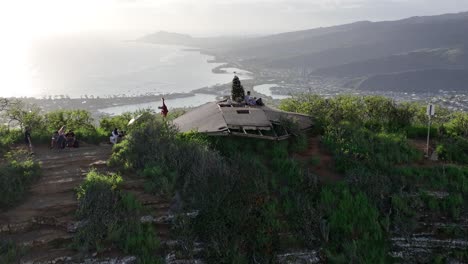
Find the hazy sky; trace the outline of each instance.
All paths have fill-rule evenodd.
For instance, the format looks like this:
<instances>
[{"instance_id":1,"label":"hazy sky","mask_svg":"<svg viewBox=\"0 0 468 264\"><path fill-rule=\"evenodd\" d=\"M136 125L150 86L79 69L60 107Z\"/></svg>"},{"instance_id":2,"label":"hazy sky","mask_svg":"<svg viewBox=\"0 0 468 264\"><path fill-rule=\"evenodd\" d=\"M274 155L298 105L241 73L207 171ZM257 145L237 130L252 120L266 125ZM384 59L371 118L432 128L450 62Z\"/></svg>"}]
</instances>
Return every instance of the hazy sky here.
<instances>
[{"instance_id":1,"label":"hazy sky","mask_svg":"<svg viewBox=\"0 0 468 264\"><path fill-rule=\"evenodd\" d=\"M259 34L272 33L340 24L362 20L388 20L420 15L431 15L452 12L468 11L468 0L0 0L0 27L3 35L29 36L59 33L94 32L98 31L129 32L135 36L160 30L164 30L199 35L218 35Z\"/></svg>"}]
</instances>

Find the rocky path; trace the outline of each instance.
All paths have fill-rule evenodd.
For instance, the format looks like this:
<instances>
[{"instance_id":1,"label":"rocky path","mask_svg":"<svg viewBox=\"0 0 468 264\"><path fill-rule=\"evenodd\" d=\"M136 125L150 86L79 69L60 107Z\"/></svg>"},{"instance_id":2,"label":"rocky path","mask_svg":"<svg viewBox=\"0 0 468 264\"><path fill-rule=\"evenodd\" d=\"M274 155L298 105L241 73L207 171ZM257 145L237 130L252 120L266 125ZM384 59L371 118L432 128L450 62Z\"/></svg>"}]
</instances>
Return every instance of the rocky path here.
<instances>
[{"instance_id":1,"label":"rocky path","mask_svg":"<svg viewBox=\"0 0 468 264\"><path fill-rule=\"evenodd\" d=\"M303 152L296 154L294 154L294 158L306 164L309 168L310 172L316 174L321 182L329 183L336 182L343 180L343 176L339 174L334 170L333 159L332 155L326 150L321 145L320 136L308 137L308 148Z\"/></svg>"},{"instance_id":2,"label":"rocky path","mask_svg":"<svg viewBox=\"0 0 468 264\"><path fill-rule=\"evenodd\" d=\"M15 207L0 213L0 235L2 239L13 241L18 245L28 247L27 254L20 263L35 263L55 258L61 255L68 255L73 253L64 246L70 242L73 234L68 232L68 228L73 221L74 214L77 207L77 202L74 189L81 183L90 169L94 167L100 170L106 170L105 163L111 152L111 146L107 145L98 146L88 145L79 148L60 151L50 150L44 146L36 148L36 154L35 159L41 162L42 174L39 180L31 186L30 190L26 193L23 201Z\"/></svg>"},{"instance_id":3,"label":"rocky path","mask_svg":"<svg viewBox=\"0 0 468 264\"><path fill-rule=\"evenodd\" d=\"M72 235L67 230L73 219L77 204L74 188L80 184L91 167L97 167L102 170L111 152L111 147L107 145L101 146L86 146L76 149L67 149L60 152L50 150L45 146L37 148L35 159L42 163L42 174L40 178L25 195L24 200L14 207L0 213L0 239L14 241L17 245L28 247L27 254L20 263L34 263L56 258L60 256L73 254L64 245L71 241Z\"/></svg>"},{"instance_id":4,"label":"rocky path","mask_svg":"<svg viewBox=\"0 0 468 264\"><path fill-rule=\"evenodd\" d=\"M76 228L74 216L78 203L76 199L75 189L85 178L89 170L93 168L103 173L109 172L106 163L112 151L111 145L104 144L99 146L93 145L85 145L76 149L67 149L60 152L50 150L45 146L36 148L35 160L41 162L42 174L40 178L25 195L24 200L14 207L0 213L0 240L13 241L17 245L27 247L26 254L21 258L20 263L109 263L135 263L135 258L130 256L124 256L112 249L102 254L81 255L69 247L71 241ZM169 203L166 199L144 193L144 179L124 175L124 190L134 194L139 201L147 208L148 216L154 224L162 245L166 244L169 238L170 222L166 220L169 212Z\"/></svg>"}]
</instances>

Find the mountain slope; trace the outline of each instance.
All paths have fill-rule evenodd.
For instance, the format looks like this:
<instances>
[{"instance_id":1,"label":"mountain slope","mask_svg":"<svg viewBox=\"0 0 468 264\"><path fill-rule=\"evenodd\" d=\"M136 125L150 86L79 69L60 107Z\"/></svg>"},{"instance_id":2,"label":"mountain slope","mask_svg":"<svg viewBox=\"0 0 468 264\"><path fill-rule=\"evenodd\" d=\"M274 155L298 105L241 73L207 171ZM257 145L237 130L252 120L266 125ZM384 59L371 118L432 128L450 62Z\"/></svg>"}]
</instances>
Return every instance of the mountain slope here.
<instances>
[{"instance_id":1,"label":"mountain slope","mask_svg":"<svg viewBox=\"0 0 468 264\"><path fill-rule=\"evenodd\" d=\"M174 45L186 46L202 48L207 49L216 49L220 47L230 46L243 40L239 38L229 37L198 38L196 38L189 35L184 34L174 33L164 31L160 31L153 34L146 35L136 40L139 41L157 44Z\"/></svg>"},{"instance_id":2,"label":"mountain slope","mask_svg":"<svg viewBox=\"0 0 468 264\"><path fill-rule=\"evenodd\" d=\"M468 44L468 12L463 13L424 17L416 17L395 21L374 22L364 21L344 25L291 32L255 38L194 38L187 35L161 32L143 37L139 40L155 43L194 46L205 49L216 54L240 59L246 63L275 68L310 68L314 69L339 65L352 62L372 59L423 49L450 48Z\"/></svg>"},{"instance_id":3,"label":"mountain slope","mask_svg":"<svg viewBox=\"0 0 468 264\"><path fill-rule=\"evenodd\" d=\"M468 91L468 70L464 69L459 70L443 69L431 69L429 70L421 70L398 73L375 75L365 80L359 85L359 89L363 90L384 91L409 92L417 92L421 93L430 92L436 92L440 90L453 91Z\"/></svg>"},{"instance_id":4,"label":"mountain slope","mask_svg":"<svg viewBox=\"0 0 468 264\"><path fill-rule=\"evenodd\" d=\"M253 68L308 72L313 76L347 78L356 78L363 81L360 88L365 89L415 90L419 91L449 89L468 91L462 83L465 79L461 72L468 69L468 12L461 13L409 18L396 21L371 22L363 21L344 25L291 32L261 37L241 39L211 38L194 38L184 35L177 36L160 33L143 38L158 43L173 43L197 46L213 54L240 62L244 66ZM412 80L412 85L405 84L402 79Z\"/></svg>"},{"instance_id":5,"label":"mountain slope","mask_svg":"<svg viewBox=\"0 0 468 264\"><path fill-rule=\"evenodd\" d=\"M366 23L346 31L311 37L292 42L282 41L272 41L268 44L260 47L250 46L232 49L228 54L250 60L254 63L276 68L291 67L319 68L382 57L422 49L448 48L468 44L468 15L461 18L444 20L440 19L413 20L390 22Z\"/></svg>"},{"instance_id":6,"label":"mountain slope","mask_svg":"<svg viewBox=\"0 0 468 264\"><path fill-rule=\"evenodd\" d=\"M318 69L313 72L312 75L339 77L351 77L368 76L377 74L392 73L422 69L431 69L436 66L439 67L455 69L458 68L468 68L468 55L466 52L466 48L442 48L438 49L429 49L421 50L374 59L361 61L323 68Z\"/></svg>"}]
</instances>

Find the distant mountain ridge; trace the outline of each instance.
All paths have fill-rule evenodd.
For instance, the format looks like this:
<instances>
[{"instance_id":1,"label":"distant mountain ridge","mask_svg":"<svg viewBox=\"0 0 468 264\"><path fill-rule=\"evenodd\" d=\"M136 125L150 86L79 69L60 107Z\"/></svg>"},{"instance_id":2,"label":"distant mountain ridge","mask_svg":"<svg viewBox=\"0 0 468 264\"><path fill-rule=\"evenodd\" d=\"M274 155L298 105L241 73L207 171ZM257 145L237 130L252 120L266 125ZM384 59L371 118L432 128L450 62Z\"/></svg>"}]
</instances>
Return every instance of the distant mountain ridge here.
<instances>
[{"instance_id":1,"label":"distant mountain ridge","mask_svg":"<svg viewBox=\"0 0 468 264\"><path fill-rule=\"evenodd\" d=\"M233 37L216 37L196 38L191 36L187 34L183 34L175 33L164 31L159 31L159 32L147 35L136 40L150 43L172 45L177 45L195 47L207 49L210 49L222 46L229 45L242 41L242 39Z\"/></svg>"},{"instance_id":2,"label":"distant mountain ridge","mask_svg":"<svg viewBox=\"0 0 468 264\"><path fill-rule=\"evenodd\" d=\"M284 33L260 37L242 39L228 38L193 38L187 35L181 35L155 34L144 37L143 40L155 43L189 45L202 48L213 54L236 59L246 65L260 68L305 70L316 76L344 78L369 78L368 82L364 81L360 84L365 86L356 88L368 89L368 85L372 84L378 90L381 82L383 87L389 87L384 83L392 79L392 85L399 86L398 79L381 76L403 76L402 73L410 72L419 78L424 78L424 73L428 73L435 69L442 70L461 70L468 69L468 11L455 14L447 14L435 16L415 17L394 21L371 22L363 21L343 25ZM448 89L455 87L468 91L468 87L461 83L455 84L460 78L439 87L432 88ZM380 77L371 78L376 75Z\"/></svg>"},{"instance_id":3,"label":"distant mountain ridge","mask_svg":"<svg viewBox=\"0 0 468 264\"><path fill-rule=\"evenodd\" d=\"M182 45L186 45L191 43L195 40L190 35L184 34L175 33L164 31L159 31L159 32L149 35L143 37L137 40L143 41L159 43L163 44Z\"/></svg>"},{"instance_id":4,"label":"distant mountain ridge","mask_svg":"<svg viewBox=\"0 0 468 264\"><path fill-rule=\"evenodd\" d=\"M452 91L468 91L468 69L430 69L428 70L423 70L409 71L398 73L374 75L366 79L359 85L359 89L363 90L380 91L408 92L417 93L438 92L439 90Z\"/></svg>"},{"instance_id":5,"label":"distant mountain ridge","mask_svg":"<svg viewBox=\"0 0 468 264\"><path fill-rule=\"evenodd\" d=\"M468 54L465 47L461 47L457 48L428 49L413 51L408 53L398 54L380 58L360 61L329 67L316 69L312 74L320 76L347 77L351 77L368 76L378 74L393 73L416 70L431 69L436 66L442 68L459 69L468 68Z\"/></svg>"}]
</instances>

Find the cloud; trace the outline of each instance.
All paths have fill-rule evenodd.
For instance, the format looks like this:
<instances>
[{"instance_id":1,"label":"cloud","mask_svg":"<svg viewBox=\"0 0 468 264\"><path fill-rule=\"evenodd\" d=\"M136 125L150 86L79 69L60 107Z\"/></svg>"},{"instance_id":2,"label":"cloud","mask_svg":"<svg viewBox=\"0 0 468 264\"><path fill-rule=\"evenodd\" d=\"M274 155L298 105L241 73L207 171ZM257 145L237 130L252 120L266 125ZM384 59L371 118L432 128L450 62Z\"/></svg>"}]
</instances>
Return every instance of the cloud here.
<instances>
[{"instance_id":1,"label":"cloud","mask_svg":"<svg viewBox=\"0 0 468 264\"><path fill-rule=\"evenodd\" d=\"M184 33L241 34L269 33L303 29L340 24L363 20L389 20L418 15L430 15L468 10L468 0L304 0L40 0L18 0L4 1L0 0L0 24L9 26L16 25L20 30L39 31L47 32L56 31L68 32L72 31L121 30L148 31L160 30L179 31Z\"/></svg>"}]
</instances>

